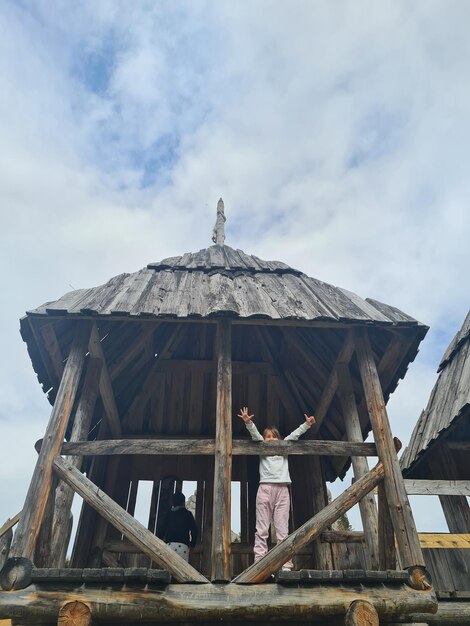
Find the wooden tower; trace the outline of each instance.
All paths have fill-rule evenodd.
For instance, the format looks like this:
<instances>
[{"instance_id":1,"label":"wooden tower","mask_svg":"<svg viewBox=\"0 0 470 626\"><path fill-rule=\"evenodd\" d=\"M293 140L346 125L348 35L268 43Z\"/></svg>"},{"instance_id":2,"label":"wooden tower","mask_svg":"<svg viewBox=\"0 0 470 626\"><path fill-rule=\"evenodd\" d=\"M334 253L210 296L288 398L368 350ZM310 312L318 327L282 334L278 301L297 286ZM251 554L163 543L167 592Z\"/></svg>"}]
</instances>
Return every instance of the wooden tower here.
<instances>
[{"instance_id":1,"label":"wooden tower","mask_svg":"<svg viewBox=\"0 0 470 626\"><path fill-rule=\"evenodd\" d=\"M0 617L14 617L14 623L68 624L76 611L77 623L130 623L243 621L260 623L275 620L357 624L406 619L407 614L434 612L436 605L403 482L385 404L414 357L428 328L395 308L313 279L281 262L267 262L224 244L223 205L220 201L213 247L156 262L133 274L121 274L100 287L73 291L28 313L21 321L21 332L39 380L53 407L43 439L37 444L38 460L8 558L0 576ZM252 553L259 454L289 454L292 483L291 535L254 565ZM187 564L158 538L158 527L167 507L168 488L188 480L197 482L196 516L202 535ZM302 422L305 411L314 411L317 424L302 441L265 444L249 440L237 410L248 404L260 428L275 422L285 435ZM331 523L359 502L365 534L358 545L351 534L330 531ZM147 528L133 518L138 483L143 480L154 483ZM344 475L352 461L356 481L340 496L328 505L325 483ZM75 492L84 499L73 547L69 546L71 502ZM231 508L240 508L241 541L231 543ZM231 502L231 481L239 482L240 501ZM296 571L276 573L292 555ZM378 456L378 464L369 470L367 456ZM359 548L359 566L347 558ZM375 443L363 442L372 429ZM378 511L372 490L378 486Z\"/></svg>"}]
</instances>

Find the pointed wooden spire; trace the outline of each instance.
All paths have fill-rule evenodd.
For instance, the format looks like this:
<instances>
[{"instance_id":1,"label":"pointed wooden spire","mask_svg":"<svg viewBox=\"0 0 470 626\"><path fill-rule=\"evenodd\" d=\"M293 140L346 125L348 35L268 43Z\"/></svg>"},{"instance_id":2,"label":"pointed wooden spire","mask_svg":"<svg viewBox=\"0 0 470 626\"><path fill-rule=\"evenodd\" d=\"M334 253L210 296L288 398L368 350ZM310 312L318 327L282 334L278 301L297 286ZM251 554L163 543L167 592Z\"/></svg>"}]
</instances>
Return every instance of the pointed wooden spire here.
<instances>
[{"instance_id":1,"label":"pointed wooden spire","mask_svg":"<svg viewBox=\"0 0 470 626\"><path fill-rule=\"evenodd\" d=\"M224 203L221 197L217 205L217 216L215 225L213 230L212 239L213 242L218 245L224 245L225 238L224 225L226 218L224 214Z\"/></svg>"}]
</instances>

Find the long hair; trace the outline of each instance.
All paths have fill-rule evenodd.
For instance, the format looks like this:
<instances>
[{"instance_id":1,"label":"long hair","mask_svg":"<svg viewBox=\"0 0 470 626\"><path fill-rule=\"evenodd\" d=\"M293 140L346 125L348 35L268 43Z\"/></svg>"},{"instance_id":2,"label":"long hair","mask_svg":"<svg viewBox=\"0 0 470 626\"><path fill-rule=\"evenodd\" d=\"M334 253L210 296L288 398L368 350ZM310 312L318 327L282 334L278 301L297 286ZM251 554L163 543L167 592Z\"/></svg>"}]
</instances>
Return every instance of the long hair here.
<instances>
[{"instance_id":1,"label":"long hair","mask_svg":"<svg viewBox=\"0 0 470 626\"><path fill-rule=\"evenodd\" d=\"M282 438L278 429L276 426L270 426L266 428L265 428L263 432L263 438L265 438L267 432L271 432L274 437L279 440L280 440L284 439Z\"/></svg>"}]
</instances>

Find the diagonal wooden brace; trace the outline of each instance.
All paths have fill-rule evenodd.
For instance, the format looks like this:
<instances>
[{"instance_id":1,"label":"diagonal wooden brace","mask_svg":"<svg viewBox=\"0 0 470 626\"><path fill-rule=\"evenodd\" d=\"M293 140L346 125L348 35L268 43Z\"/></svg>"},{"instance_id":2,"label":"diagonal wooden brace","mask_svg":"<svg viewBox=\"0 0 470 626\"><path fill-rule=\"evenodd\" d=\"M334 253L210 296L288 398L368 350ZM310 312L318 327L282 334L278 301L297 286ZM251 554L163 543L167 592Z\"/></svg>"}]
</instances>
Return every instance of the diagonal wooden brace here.
<instances>
[{"instance_id":1,"label":"diagonal wooden brace","mask_svg":"<svg viewBox=\"0 0 470 626\"><path fill-rule=\"evenodd\" d=\"M177 582L198 582L209 583L207 579L140 523L115 502L97 486L72 465L60 457L56 457L53 463L53 468L63 481L71 487L91 506L110 523L122 533L140 550L161 566L169 571Z\"/></svg>"},{"instance_id":2,"label":"diagonal wooden brace","mask_svg":"<svg viewBox=\"0 0 470 626\"><path fill-rule=\"evenodd\" d=\"M319 537L320 533L329 526L377 486L384 477L384 468L382 463L378 463L373 469L363 476L347 489L337 498L286 538L259 560L235 578L233 582L240 583L258 583L262 582L275 572L299 550L315 539Z\"/></svg>"}]
</instances>

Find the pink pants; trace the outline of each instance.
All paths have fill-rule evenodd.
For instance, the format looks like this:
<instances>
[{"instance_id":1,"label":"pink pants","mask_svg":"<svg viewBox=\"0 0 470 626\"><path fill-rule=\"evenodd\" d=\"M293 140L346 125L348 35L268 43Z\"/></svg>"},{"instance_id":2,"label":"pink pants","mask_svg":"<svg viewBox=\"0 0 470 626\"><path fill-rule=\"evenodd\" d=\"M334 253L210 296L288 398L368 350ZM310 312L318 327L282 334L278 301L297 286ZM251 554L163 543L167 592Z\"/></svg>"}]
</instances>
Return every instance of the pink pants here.
<instances>
[{"instance_id":1,"label":"pink pants","mask_svg":"<svg viewBox=\"0 0 470 626\"><path fill-rule=\"evenodd\" d=\"M288 528L290 504L290 499L288 486L284 484L268 483L260 483L257 494L256 501L256 529L254 547L254 557L255 563L267 553L267 542L271 521L273 521L276 534L277 543L281 542L288 534ZM292 561L287 561L282 568L292 569L293 565Z\"/></svg>"}]
</instances>

